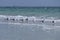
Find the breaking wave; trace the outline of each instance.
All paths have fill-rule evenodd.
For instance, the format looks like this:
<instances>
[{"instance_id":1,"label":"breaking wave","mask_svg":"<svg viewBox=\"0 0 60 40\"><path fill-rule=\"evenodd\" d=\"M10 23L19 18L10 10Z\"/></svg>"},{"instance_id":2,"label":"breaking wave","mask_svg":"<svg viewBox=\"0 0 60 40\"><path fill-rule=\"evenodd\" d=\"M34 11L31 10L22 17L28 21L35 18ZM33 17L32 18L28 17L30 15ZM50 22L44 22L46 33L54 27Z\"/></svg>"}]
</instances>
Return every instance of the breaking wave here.
<instances>
[{"instance_id":1,"label":"breaking wave","mask_svg":"<svg viewBox=\"0 0 60 40\"><path fill-rule=\"evenodd\" d=\"M18 15L16 16L4 15L0 15L0 24L7 24L20 25L26 25L33 26L37 26L38 28L41 27L43 27L41 28L45 31L46 29L48 31L53 30L60 29L60 19L58 18L52 17L48 17L40 16L42 17L32 16L22 16Z\"/></svg>"}]
</instances>

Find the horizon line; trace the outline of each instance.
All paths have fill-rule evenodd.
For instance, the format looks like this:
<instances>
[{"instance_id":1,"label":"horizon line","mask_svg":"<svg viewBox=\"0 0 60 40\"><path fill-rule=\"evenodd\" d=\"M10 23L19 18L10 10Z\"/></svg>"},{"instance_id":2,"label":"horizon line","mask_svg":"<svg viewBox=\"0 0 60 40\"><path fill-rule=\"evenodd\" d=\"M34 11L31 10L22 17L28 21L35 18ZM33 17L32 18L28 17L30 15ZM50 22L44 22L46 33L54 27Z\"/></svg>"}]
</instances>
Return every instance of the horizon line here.
<instances>
[{"instance_id":1,"label":"horizon line","mask_svg":"<svg viewBox=\"0 0 60 40\"><path fill-rule=\"evenodd\" d=\"M0 6L1 7L60 7L60 6Z\"/></svg>"}]
</instances>

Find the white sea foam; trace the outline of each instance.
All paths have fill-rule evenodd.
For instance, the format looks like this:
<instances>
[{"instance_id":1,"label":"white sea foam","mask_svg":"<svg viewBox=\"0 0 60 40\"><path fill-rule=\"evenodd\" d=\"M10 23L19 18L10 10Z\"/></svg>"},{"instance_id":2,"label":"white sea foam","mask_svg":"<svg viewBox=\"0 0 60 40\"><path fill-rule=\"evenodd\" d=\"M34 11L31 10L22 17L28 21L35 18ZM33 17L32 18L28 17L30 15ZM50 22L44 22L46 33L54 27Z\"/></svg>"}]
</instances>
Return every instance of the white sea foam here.
<instances>
[{"instance_id":1,"label":"white sea foam","mask_svg":"<svg viewBox=\"0 0 60 40\"><path fill-rule=\"evenodd\" d=\"M34 16L30 16L28 17L28 16L20 16L20 15L17 15L17 16L10 16L10 15L0 15L0 24L14 24L14 25L37 25L37 27L42 27L43 30L49 30L49 31L53 29L57 29L60 28L60 19L56 19L54 17L52 17L51 18L49 17L45 19L45 17L44 18L41 18L41 17L34 17ZM20 22L22 18L23 19L23 22ZM12 19L15 19L15 21L12 21ZM6 21L6 18L8 18L8 20ZM52 22L53 20L54 22ZM44 22L41 22L44 21ZM29 20L27 21L27 20ZM28 19L27 19L28 18Z\"/></svg>"},{"instance_id":2,"label":"white sea foam","mask_svg":"<svg viewBox=\"0 0 60 40\"><path fill-rule=\"evenodd\" d=\"M9 21L12 19L14 19L16 21L21 21L21 19L24 21L29 21L27 22L32 21L33 22L34 20L34 22L38 21L39 22L43 21L47 23L50 22L54 21L55 23L60 22L60 19L57 19L53 17L49 17L45 18L46 17L41 17L29 16L22 16L18 15L16 16L4 15L0 15L0 20L3 19L3 20L8 18L8 22Z\"/></svg>"}]
</instances>

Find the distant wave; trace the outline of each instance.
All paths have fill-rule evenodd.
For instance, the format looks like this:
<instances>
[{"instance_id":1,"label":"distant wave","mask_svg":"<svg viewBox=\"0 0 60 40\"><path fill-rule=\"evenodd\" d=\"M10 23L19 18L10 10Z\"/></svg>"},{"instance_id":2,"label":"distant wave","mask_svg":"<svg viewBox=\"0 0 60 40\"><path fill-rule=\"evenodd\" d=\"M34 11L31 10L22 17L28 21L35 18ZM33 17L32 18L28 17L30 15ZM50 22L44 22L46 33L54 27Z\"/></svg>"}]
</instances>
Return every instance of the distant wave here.
<instances>
[{"instance_id":1,"label":"distant wave","mask_svg":"<svg viewBox=\"0 0 60 40\"><path fill-rule=\"evenodd\" d=\"M4 22L9 23L15 23L26 24L26 23L29 24L41 24L52 25L56 25L60 26L60 19L59 18L51 17L39 16L40 17L34 16L24 16L18 15L14 16L10 15L0 15L0 22L2 23L6 23Z\"/></svg>"},{"instance_id":2,"label":"distant wave","mask_svg":"<svg viewBox=\"0 0 60 40\"><path fill-rule=\"evenodd\" d=\"M59 19L52 17L47 17L47 18L43 16L39 17L33 16L22 16L18 15L16 16L4 15L0 15L0 24L8 24L21 25L34 25L40 27L42 26L43 28L41 29L46 30L58 29L59 28L60 30L60 19Z\"/></svg>"},{"instance_id":3,"label":"distant wave","mask_svg":"<svg viewBox=\"0 0 60 40\"><path fill-rule=\"evenodd\" d=\"M19 23L39 23L37 24L44 23L50 23L48 24L52 23L56 23L54 24L59 23L60 23L60 19L59 19L52 17L46 17L42 16L38 17L34 16L23 16L19 15L15 16L5 15L0 15L0 21L2 22L6 22Z\"/></svg>"}]
</instances>

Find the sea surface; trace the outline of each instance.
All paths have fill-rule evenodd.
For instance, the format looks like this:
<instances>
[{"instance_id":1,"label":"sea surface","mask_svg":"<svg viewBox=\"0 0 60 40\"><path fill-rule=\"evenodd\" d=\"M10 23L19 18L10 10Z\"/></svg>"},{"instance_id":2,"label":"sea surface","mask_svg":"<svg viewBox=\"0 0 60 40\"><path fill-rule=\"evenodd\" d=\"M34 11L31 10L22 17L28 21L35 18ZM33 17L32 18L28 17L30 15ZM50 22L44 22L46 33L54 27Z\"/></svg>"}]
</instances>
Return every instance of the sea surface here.
<instances>
[{"instance_id":1,"label":"sea surface","mask_svg":"<svg viewBox=\"0 0 60 40\"><path fill-rule=\"evenodd\" d=\"M58 25L54 24L50 23L51 24L44 24L46 23L42 24L33 24L35 23L31 24L26 24L22 23L24 24L14 23L0 23L0 40L60 40L60 23L56 24ZM16 15L23 16L28 16L26 17L30 16L39 17L48 18L46 17L54 19L60 19L60 7L0 7L0 15L5 15L18 16Z\"/></svg>"}]
</instances>

